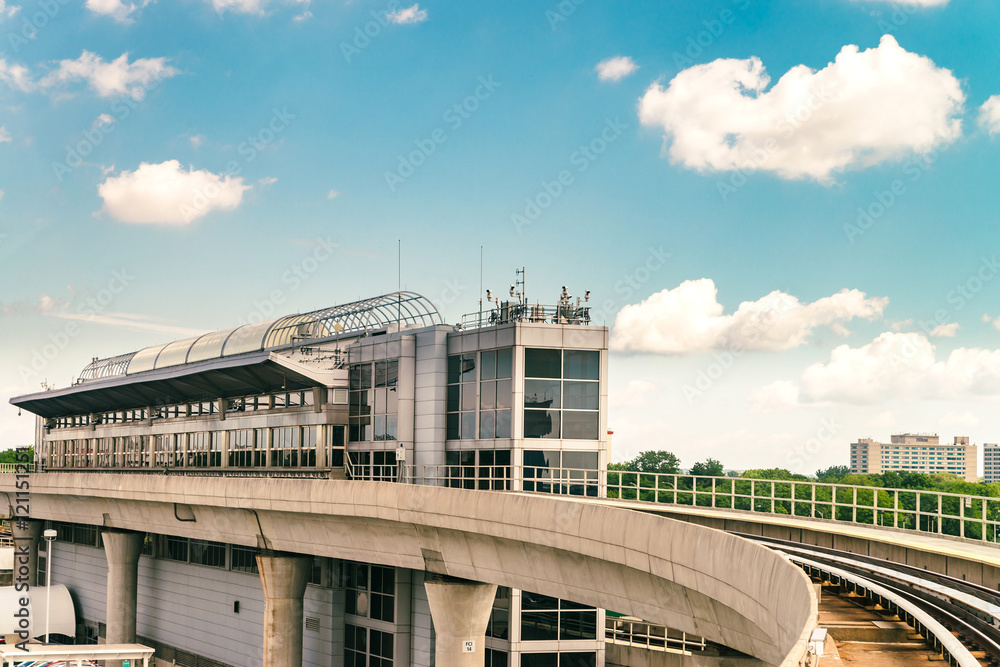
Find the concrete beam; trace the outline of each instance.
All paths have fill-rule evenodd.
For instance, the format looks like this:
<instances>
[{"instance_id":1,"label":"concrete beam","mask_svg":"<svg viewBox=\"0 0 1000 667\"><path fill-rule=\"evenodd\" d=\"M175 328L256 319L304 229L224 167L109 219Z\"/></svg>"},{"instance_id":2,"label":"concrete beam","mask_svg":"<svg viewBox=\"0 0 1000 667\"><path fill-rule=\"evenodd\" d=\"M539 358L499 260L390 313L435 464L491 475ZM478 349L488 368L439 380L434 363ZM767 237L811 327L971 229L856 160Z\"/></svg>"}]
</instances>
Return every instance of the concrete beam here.
<instances>
[{"instance_id":1,"label":"concrete beam","mask_svg":"<svg viewBox=\"0 0 1000 667\"><path fill-rule=\"evenodd\" d=\"M10 524L15 547L15 555L13 575L13 582L16 584L22 581L21 577L26 577L25 581L31 587L38 586L38 546L41 538L44 525L44 521L12 518Z\"/></svg>"},{"instance_id":2,"label":"concrete beam","mask_svg":"<svg viewBox=\"0 0 1000 667\"><path fill-rule=\"evenodd\" d=\"M102 537L108 565L106 627L106 643L111 644L136 644L138 574L138 562L141 555L144 537L143 533L112 530L103 530ZM108 667L121 665L121 661L108 661Z\"/></svg>"}]
</instances>

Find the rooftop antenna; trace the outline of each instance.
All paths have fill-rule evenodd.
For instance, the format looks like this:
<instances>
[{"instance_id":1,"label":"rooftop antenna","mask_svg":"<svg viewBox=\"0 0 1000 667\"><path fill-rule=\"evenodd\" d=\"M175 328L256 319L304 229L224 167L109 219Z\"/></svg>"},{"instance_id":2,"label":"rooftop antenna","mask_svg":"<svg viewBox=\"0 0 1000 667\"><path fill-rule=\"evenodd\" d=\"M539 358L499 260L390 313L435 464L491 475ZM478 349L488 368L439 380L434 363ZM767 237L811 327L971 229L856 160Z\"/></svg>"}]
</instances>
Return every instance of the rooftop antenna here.
<instances>
[{"instance_id":1,"label":"rooftop antenna","mask_svg":"<svg viewBox=\"0 0 1000 667\"><path fill-rule=\"evenodd\" d=\"M399 326L399 322L401 319L401 239L398 239L397 244L397 256L398 260L397 271L398 282L397 301L397 327Z\"/></svg>"},{"instance_id":2,"label":"rooftop antenna","mask_svg":"<svg viewBox=\"0 0 1000 667\"><path fill-rule=\"evenodd\" d=\"M481 244L481 255L480 260L481 265L480 284L479 311L479 324L481 327L482 321L482 312L483 298L482 300L483 292L483 247Z\"/></svg>"}]
</instances>

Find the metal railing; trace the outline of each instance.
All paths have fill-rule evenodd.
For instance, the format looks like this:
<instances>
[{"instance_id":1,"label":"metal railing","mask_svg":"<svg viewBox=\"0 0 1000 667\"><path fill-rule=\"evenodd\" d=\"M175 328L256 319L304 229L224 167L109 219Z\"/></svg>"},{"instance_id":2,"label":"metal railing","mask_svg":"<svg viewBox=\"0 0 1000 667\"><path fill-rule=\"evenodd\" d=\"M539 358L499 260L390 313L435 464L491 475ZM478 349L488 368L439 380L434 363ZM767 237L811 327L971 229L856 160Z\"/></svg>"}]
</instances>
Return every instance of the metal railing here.
<instances>
[{"instance_id":1,"label":"metal railing","mask_svg":"<svg viewBox=\"0 0 1000 667\"><path fill-rule=\"evenodd\" d=\"M28 462L26 463L0 463L0 474L5 473L32 473L36 470L33 462Z\"/></svg>"},{"instance_id":2,"label":"metal railing","mask_svg":"<svg viewBox=\"0 0 1000 667\"><path fill-rule=\"evenodd\" d=\"M617 617L605 616L605 638L608 643L638 647L647 649L688 654L705 651L706 643L704 638L688 634L678 630L648 623L633 617Z\"/></svg>"},{"instance_id":3,"label":"metal railing","mask_svg":"<svg viewBox=\"0 0 1000 667\"><path fill-rule=\"evenodd\" d=\"M465 330L518 322L585 325L591 323L590 307L571 303L554 305L519 303L515 302L503 302L496 308L463 315L460 327Z\"/></svg>"},{"instance_id":4,"label":"metal railing","mask_svg":"<svg viewBox=\"0 0 1000 667\"><path fill-rule=\"evenodd\" d=\"M762 480L737 478L522 466L405 465L398 480L403 482L485 490L507 490L616 499L644 504L671 505L810 519L833 523L862 525L993 543L1000 537L1000 498L984 497L923 490L891 489L813 482Z\"/></svg>"}]
</instances>

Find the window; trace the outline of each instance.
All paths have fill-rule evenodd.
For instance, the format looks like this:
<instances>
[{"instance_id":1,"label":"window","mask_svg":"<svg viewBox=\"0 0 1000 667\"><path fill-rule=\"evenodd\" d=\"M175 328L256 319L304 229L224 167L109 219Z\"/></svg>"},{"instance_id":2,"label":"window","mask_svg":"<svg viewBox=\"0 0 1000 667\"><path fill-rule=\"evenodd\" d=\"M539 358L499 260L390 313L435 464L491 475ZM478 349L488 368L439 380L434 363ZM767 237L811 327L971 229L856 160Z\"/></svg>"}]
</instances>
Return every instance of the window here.
<instances>
[{"instance_id":1,"label":"window","mask_svg":"<svg viewBox=\"0 0 1000 667\"><path fill-rule=\"evenodd\" d=\"M327 461L327 466L332 467L343 467L344 463L344 453L346 442L346 430L344 426L332 425L328 425L325 431L326 435Z\"/></svg>"},{"instance_id":2,"label":"window","mask_svg":"<svg viewBox=\"0 0 1000 667\"><path fill-rule=\"evenodd\" d=\"M376 481L395 481L398 467L395 450L387 451L383 450L370 452L348 452L351 464L352 478Z\"/></svg>"},{"instance_id":3,"label":"window","mask_svg":"<svg viewBox=\"0 0 1000 667\"><path fill-rule=\"evenodd\" d=\"M600 375L600 355L599 351L526 348L525 353L524 415L524 438L599 439Z\"/></svg>"},{"instance_id":4,"label":"window","mask_svg":"<svg viewBox=\"0 0 1000 667\"><path fill-rule=\"evenodd\" d=\"M370 363L351 365L349 371L349 438L350 442L375 441L395 441L398 436L397 418L398 408L398 360L387 360Z\"/></svg>"},{"instance_id":5,"label":"window","mask_svg":"<svg viewBox=\"0 0 1000 667\"><path fill-rule=\"evenodd\" d=\"M343 585L346 590L346 613L392 623L394 618L395 568L345 561L342 568Z\"/></svg>"},{"instance_id":6,"label":"window","mask_svg":"<svg viewBox=\"0 0 1000 667\"><path fill-rule=\"evenodd\" d=\"M509 654L505 651L487 648L485 650L485 667L508 667L509 663Z\"/></svg>"},{"instance_id":7,"label":"window","mask_svg":"<svg viewBox=\"0 0 1000 667\"><path fill-rule=\"evenodd\" d=\"M258 574L258 569L256 559L256 550L246 547L233 545L231 548L231 564L230 568L232 571Z\"/></svg>"},{"instance_id":8,"label":"window","mask_svg":"<svg viewBox=\"0 0 1000 667\"><path fill-rule=\"evenodd\" d=\"M222 543L191 539L189 545L189 563L221 568L226 568L226 545Z\"/></svg>"},{"instance_id":9,"label":"window","mask_svg":"<svg viewBox=\"0 0 1000 667\"><path fill-rule=\"evenodd\" d=\"M188 562L188 556L189 542L188 538L182 538L170 536L164 537L164 548L160 550L161 558L184 562Z\"/></svg>"},{"instance_id":10,"label":"window","mask_svg":"<svg viewBox=\"0 0 1000 667\"><path fill-rule=\"evenodd\" d=\"M124 467L144 467L148 466L145 450L145 436L126 436L123 438L124 450Z\"/></svg>"},{"instance_id":11,"label":"window","mask_svg":"<svg viewBox=\"0 0 1000 667\"><path fill-rule=\"evenodd\" d=\"M173 434L161 434L153 436L154 442L154 452L155 466L162 467L175 467L183 464L177 445L177 441L178 437Z\"/></svg>"},{"instance_id":12,"label":"window","mask_svg":"<svg viewBox=\"0 0 1000 667\"><path fill-rule=\"evenodd\" d=\"M521 667L596 667L596 652L564 652L559 654L555 653L521 653Z\"/></svg>"},{"instance_id":13,"label":"window","mask_svg":"<svg viewBox=\"0 0 1000 667\"><path fill-rule=\"evenodd\" d=\"M513 348L502 348L502 349L483 351L480 356L481 381L479 391L479 439L511 438L512 370Z\"/></svg>"},{"instance_id":14,"label":"window","mask_svg":"<svg viewBox=\"0 0 1000 667\"><path fill-rule=\"evenodd\" d=\"M264 465L264 457L266 446L266 435L264 429L238 429L230 432L229 447L229 467L251 467Z\"/></svg>"},{"instance_id":15,"label":"window","mask_svg":"<svg viewBox=\"0 0 1000 667\"><path fill-rule=\"evenodd\" d=\"M486 633L487 637L505 640L509 639L510 604L511 600L511 592L509 588L503 587L498 587L496 595L488 623Z\"/></svg>"},{"instance_id":16,"label":"window","mask_svg":"<svg viewBox=\"0 0 1000 667\"><path fill-rule=\"evenodd\" d=\"M221 465L221 449L220 432L201 432L188 434L188 465L195 467L217 467Z\"/></svg>"},{"instance_id":17,"label":"window","mask_svg":"<svg viewBox=\"0 0 1000 667\"><path fill-rule=\"evenodd\" d=\"M344 661L345 667L391 667L393 663L393 652L394 634L349 624L345 624L345 640Z\"/></svg>"},{"instance_id":18,"label":"window","mask_svg":"<svg viewBox=\"0 0 1000 667\"><path fill-rule=\"evenodd\" d=\"M478 404L477 389L476 353L461 355L448 356L447 379L447 439L473 439L477 438L476 414Z\"/></svg>"},{"instance_id":19,"label":"window","mask_svg":"<svg viewBox=\"0 0 1000 667\"><path fill-rule=\"evenodd\" d=\"M300 432L299 427L281 427L272 429L271 465L278 467L297 467L299 459L299 452Z\"/></svg>"},{"instance_id":20,"label":"window","mask_svg":"<svg viewBox=\"0 0 1000 667\"><path fill-rule=\"evenodd\" d=\"M591 640L597 638L597 614L595 608L538 594L522 591L521 602L521 640L526 641L563 640Z\"/></svg>"}]
</instances>

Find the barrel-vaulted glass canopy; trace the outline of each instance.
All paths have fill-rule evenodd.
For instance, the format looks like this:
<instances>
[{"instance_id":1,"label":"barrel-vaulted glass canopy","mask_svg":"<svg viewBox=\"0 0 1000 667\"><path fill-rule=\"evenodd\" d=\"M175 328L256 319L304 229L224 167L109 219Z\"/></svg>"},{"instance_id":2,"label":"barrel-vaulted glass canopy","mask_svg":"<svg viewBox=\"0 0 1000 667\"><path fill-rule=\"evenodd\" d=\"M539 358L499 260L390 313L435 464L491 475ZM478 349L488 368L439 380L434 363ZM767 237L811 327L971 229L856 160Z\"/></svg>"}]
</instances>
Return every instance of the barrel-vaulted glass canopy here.
<instances>
[{"instance_id":1,"label":"barrel-vaulted glass canopy","mask_svg":"<svg viewBox=\"0 0 1000 667\"><path fill-rule=\"evenodd\" d=\"M430 300L418 294L404 291L384 295L303 314L291 315L268 321L255 323L143 349L137 352L105 359L94 359L81 373L80 379L86 381L133 374L195 362L290 346L307 342L353 335L383 328L390 324L430 326L444 322Z\"/></svg>"}]
</instances>

